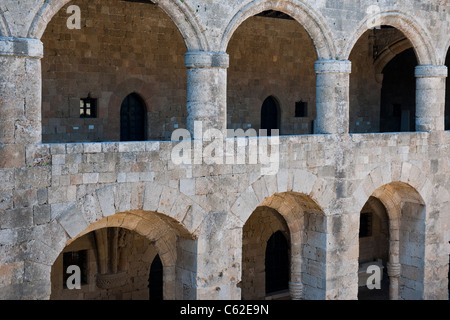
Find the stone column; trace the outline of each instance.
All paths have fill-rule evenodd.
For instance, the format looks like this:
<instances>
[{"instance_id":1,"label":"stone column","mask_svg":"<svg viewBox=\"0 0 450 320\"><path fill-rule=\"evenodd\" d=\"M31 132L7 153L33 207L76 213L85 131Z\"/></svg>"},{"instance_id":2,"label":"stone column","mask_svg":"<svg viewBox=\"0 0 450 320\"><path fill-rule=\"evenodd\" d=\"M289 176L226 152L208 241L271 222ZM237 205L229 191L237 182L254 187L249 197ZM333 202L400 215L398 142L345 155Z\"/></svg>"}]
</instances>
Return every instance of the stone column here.
<instances>
[{"instance_id":1,"label":"stone column","mask_svg":"<svg viewBox=\"0 0 450 320\"><path fill-rule=\"evenodd\" d=\"M187 79L187 128L194 136L194 121L202 121L204 131L212 128L220 130L225 134L227 125L226 97L227 93L227 69L229 65L229 57L227 53L217 52L192 51L185 54L185 64L188 70Z\"/></svg>"},{"instance_id":2,"label":"stone column","mask_svg":"<svg viewBox=\"0 0 450 320\"><path fill-rule=\"evenodd\" d=\"M400 223L399 219L391 219L389 223L390 225L389 232L390 236L389 243L389 261L387 264L387 271L389 278L389 296L390 300L399 300L399 280L401 273L401 268L399 252L400 248Z\"/></svg>"},{"instance_id":3,"label":"stone column","mask_svg":"<svg viewBox=\"0 0 450 320\"><path fill-rule=\"evenodd\" d=\"M41 59L43 55L43 43L39 40L22 38L0 37L0 172L2 189L0 215L3 221L1 234L18 234L13 238L3 237L8 245L2 247L2 257L7 257L5 263L0 263L0 275L6 275L0 282L0 299L47 299L51 294L50 267L57 256L56 251L46 249L53 246L58 246L45 230L35 231L50 220L50 209L48 205L48 194L46 188L51 184L51 167L46 165L52 160L45 148L38 150L36 146L41 140ZM23 252L26 245L28 253ZM22 230L19 234L15 230Z\"/></svg>"},{"instance_id":4,"label":"stone column","mask_svg":"<svg viewBox=\"0 0 450 320\"><path fill-rule=\"evenodd\" d=\"M0 38L0 167L4 168L9 167L25 167L25 149L27 144L35 144L41 141L41 59L43 55L43 46L41 41L34 39L12 38Z\"/></svg>"},{"instance_id":5,"label":"stone column","mask_svg":"<svg viewBox=\"0 0 450 320\"><path fill-rule=\"evenodd\" d=\"M389 296L390 300L398 300L399 298L399 280L401 272L401 267L400 263L390 263L390 261L387 265L387 270L389 278L390 283L389 292Z\"/></svg>"},{"instance_id":6,"label":"stone column","mask_svg":"<svg viewBox=\"0 0 450 320\"><path fill-rule=\"evenodd\" d=\"M424 132L437 131L443 131L445 128L445 102L446 78L448 74L448 68L444 65L421 65L416 67L415 71L416 81L416 131Z\"/></svg>"},{"instance_id":7,"label":"stone column","mask_svg":"<svg viewBox=\"0 0 450 320\"><path fill-rule=\"evenodd\" d=\"M351 68L351 62L346 60L318 60L315 64L315 71L317 75L316 84L316 100L317 116L314 127L314 134L344 134L349 132L349 88Z\"/></svg>"}]
</instances>

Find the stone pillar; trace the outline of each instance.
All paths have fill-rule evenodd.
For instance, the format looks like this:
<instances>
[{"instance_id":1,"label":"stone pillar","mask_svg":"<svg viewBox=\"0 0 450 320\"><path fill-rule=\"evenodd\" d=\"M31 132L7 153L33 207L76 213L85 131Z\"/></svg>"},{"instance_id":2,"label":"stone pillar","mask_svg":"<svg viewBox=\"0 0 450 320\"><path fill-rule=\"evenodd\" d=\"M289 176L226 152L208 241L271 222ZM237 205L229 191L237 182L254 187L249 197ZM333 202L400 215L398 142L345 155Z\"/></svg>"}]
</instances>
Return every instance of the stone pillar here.
<instances>
[{"instance_id":1,"label":"stone pillar","mask_svg":"<svg viewBox=\"0 0 450 320\"><path fill-rule=\"evenodd\" d=\"M203 129L207 130L212 128L220 130L225 134L227 125L227 108L226 104L227 88L227 69L229 65L229 57L227 53L217 52L192 51L185 54L185 64L188 70L187 79L187 129L194 135L194 121L202 121Z\"/></svg>"},{"instance_id":2,"label":"stone pillar","mask_svg":"<svg viewBox=\"0 0 450 320\"><path fill-rule=\"evenodd\" d=\"M41 141L41 59L43 55L43 46L41 41L34 39L12 38L0 38L0 168L13 167L25 167L25 149L27 144L35 144Z\"/></svg>"},{"instance_id":3,"label":"stone pillar","mask_svg":"<svg viewBox=\"0 0 450 320\"><path fill-rule=\"evenodd\" d=\"M349 88L351 68L351 62L346 60L342 61L338 60L320 60L315 63L315 71L317 75L316 86L316 100L317 116L314 127L314 134L344 134L349 132Z\"/></svg>"},{"instance_id":4,"label":"stone pillar","mask_svg":"<svg viewBox=\"0 0 450 320\"><path fill-rule=\"evenodd\" d=\"M415 71L416 81L416 131L424 132L437 131L443 131L445 128L445 102L446 78L448 74L448 68L444 65L421 65L416 67Z\"/></svg>"},{"instance_id":5,"label":"stone pillar","mask_svg":"<svg viewBox=\"0 0 450 320\"><path fill-rule=\"evenodd\" d=\"M399 252L400 250L400 219L391 219L389 223L390 226L389 231L390 236L389 243L389 260L387 264L387 271L389 278L389 296L390 300L399 300L399 280L401 273L401 268Z\"/></svg>"},{"instance_id":6,"label":"stone pillar","mask_svg":"<svg viewBox=\"0 0 450 320\"><path fill-rule=\"evenodd\" d=\"M47 249L53 245L57 246L46 231L35 231L50 221L50 212L47 188L51 182L51 167L45 164L52 162L46 147L39 148L38 144L41 140L41 59L43 55L43 46L41 40L9 37L0 37L0 153L1 199L0 218L3 222L0 232L4 235L17 233L16 237L0 236L9 245L1 247L2 257L8 257L0 263L0 299L47 299L51 294L50 267L58 253ZM13 230L21 230L20 234Z\"/></svg>"},{"instance_id":7,"label":"stone pillar","mask_svg":"<svg viewBox=\"0 0 450 320\"><path fill-rule=\"evenodd\" d=\"M399 298L399 280L401 272L401 264L399 263L394 263L388 262L387 267L387 271L389 278L390 283L389 292L389 296L390 300L398 300Z\"/></svg>"}]
</instances>

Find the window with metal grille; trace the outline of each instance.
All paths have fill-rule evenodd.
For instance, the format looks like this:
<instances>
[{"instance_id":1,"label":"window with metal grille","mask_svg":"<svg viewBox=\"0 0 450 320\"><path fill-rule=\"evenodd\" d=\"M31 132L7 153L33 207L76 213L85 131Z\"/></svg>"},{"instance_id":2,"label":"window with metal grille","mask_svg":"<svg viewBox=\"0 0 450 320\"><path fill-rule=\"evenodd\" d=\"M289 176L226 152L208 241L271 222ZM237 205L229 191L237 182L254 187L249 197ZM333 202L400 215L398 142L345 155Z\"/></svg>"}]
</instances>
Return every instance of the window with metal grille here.
<instances>
[{"instance_id":1,"label":"window with metal grille","mask_svg":"<svg viewBox=\"0 0 450 320\"><path fill-rule=\"evenodd\" d=\"M92 98L89 96L85 98L80 99L80 118L96 118L97 116L97 99Z\"/></svg>"},{"instance_id":2,"label":"window with metal grille","mask_svg":"<svg viewBox=\"0 0 450 320\"><path fill-rule=\"evenodd\" d=\"M362 238L368 237L372 236L372 223L373 217L372 213L362 213L360 216L360 230L359 237Z\"/></svg>"},{"instance_id":3,"label":"window with metal grille","mask_svg":"<svg viewBox=\"0 0 450 320\"><path fill-rule=\"evenodd\" d=\"M87 273L88 275L87 264L88 266L87 259L88 254L87 250L68 252L63 253L63 284L65 289L67 287L67 279L72 275L67 272L68 267L72 265L77 265L80 269L81 273L80 277L81 277L80 281L81 285L87 284Z\"/></svg>"}]
</instances>

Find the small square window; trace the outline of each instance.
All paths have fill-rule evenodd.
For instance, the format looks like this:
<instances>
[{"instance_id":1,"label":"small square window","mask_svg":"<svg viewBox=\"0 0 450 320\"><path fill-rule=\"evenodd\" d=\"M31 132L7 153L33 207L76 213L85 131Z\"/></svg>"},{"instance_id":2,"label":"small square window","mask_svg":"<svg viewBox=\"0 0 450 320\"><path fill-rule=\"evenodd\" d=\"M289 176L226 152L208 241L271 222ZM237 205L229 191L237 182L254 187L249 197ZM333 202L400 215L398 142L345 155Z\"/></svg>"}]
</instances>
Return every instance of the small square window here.
<instances>
[{"instance_id":1,"label":"small square window","mask_svg":"<svg viewBox=\"0 0 450 320\"><path fill-rule=\"evenodd\" d=\"M69 266L74 265L79 267L81 272L80 279L81 284L87 284L87 254L88 254L87 250L68 252L63 253L63 284L65 289L67 286L66 284L68 279L72 274L66 272Z\"/></svg>"},{"instance_id":2,"label":"small square window","mask_svg":"<svg viewBox=\"0 0 450 320\"><path fill-rule=\"evenodd\" d=\"M296 102L295 109L295 117L298 118L303 118L308 116L307 103L308 102L298 101L300 102Z\"/></svg>"},{"instance_id":3,"label":"small square window","mask_svg":"<svg viewBox=\"0 0 450 320\"><path fill-rule=\"evenodd\" d=\"M372 235L372 222L373 218L372 213L362 213L360 216L360 227L359 238L371 237Z\"/></svg>"},{"instance_id":4,"label":"small square window","mask_svg":"<svg viewBox=\"0 0 450 320\"><path fill-rule=\"evenodd\" d=\"M97 99L92 98L88 96L88 98L84 98L80 99L80 118L96 118L97 116Z\"/></svg>"}]
</instances>

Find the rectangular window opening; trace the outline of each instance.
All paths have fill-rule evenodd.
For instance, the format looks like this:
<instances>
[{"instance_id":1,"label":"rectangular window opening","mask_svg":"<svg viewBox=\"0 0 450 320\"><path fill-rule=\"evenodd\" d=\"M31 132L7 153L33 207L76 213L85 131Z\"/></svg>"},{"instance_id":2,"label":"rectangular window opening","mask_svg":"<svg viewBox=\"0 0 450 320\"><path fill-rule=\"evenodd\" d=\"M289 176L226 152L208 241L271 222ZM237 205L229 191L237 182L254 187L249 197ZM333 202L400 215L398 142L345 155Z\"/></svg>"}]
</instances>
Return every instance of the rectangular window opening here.
<instances>
[{"instance_id":1,"label":"rectangular window opening","mask_svg":"<svg viewBox=\"0 0 450 320\"><path fill-rule=\"evenodd\" d=\"M304 118L308 116L307 103L307 102L300 101L295 103L295 117L298 118Z\"/></svg>"},{"instance_id":2,"label":"rectangular window opening","mask_svg":"<svg viewBox=\"0 0 450 320\"><path fill-rule=\"evenodd\" d=\"M96 118L97 116L97 99L92 98L88 97L89 98L84 98L80 99L80 118Z\"/></svg>"}]
</instances>

